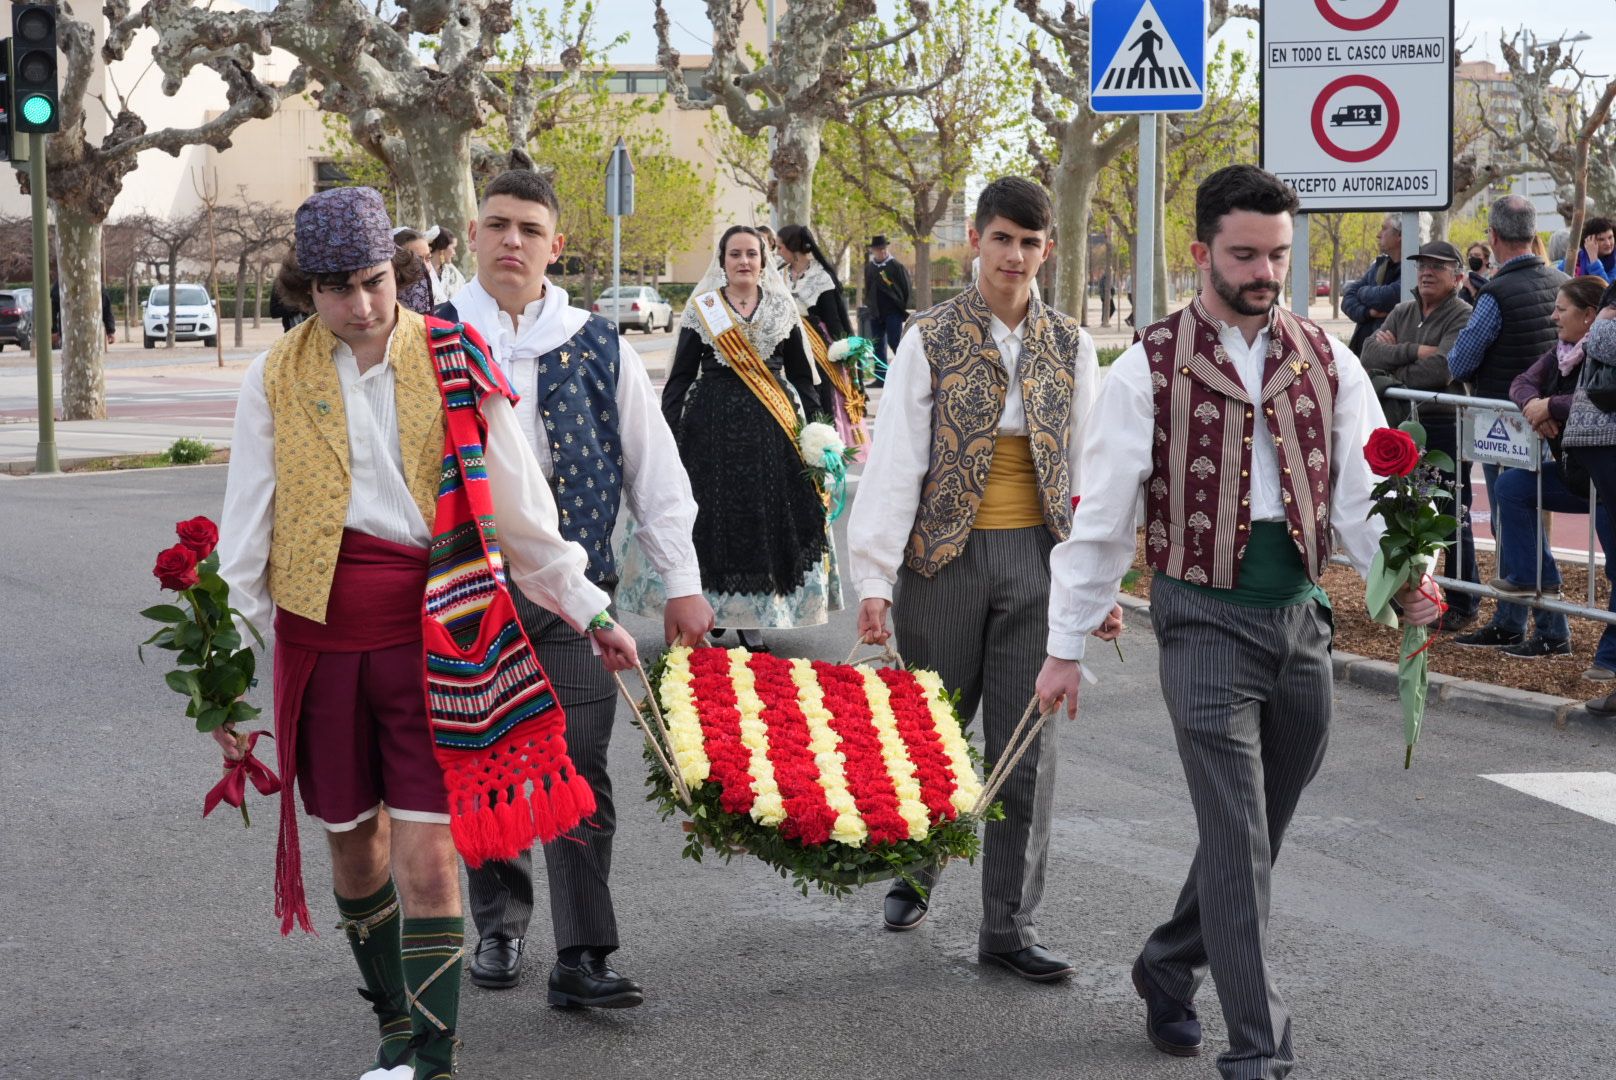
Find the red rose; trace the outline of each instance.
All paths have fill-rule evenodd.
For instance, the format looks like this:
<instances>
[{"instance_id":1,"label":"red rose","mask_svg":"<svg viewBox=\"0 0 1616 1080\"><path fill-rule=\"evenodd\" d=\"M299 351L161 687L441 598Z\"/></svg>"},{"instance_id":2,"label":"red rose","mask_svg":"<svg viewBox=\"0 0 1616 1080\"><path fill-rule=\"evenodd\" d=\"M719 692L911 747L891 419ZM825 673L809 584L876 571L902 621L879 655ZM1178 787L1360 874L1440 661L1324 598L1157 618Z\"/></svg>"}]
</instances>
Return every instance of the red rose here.
<instances>
[{"instance_id":1,"label":"red rose","mask_svg":"<svg viewBox=\"0 0 1616 1080\"><path fill-rule=\"evenodd\" d=\"M1384 477L1409 475L1418 464L1422 453L1418 445L1408 433L1399 429L1379 428L1372 433L1364 450L1366 459L1373 473Z\"/></svg>"},{"instance_id":2,"label":"red rose","mask_svg":"<svg viewBox=\"0 0 1616 1080\"><path fill-rule=\"evenodd\" d=\"M159 554L153 572L163 588L179 591L183 591L196 585L198 581L197 564L199 560L196 552L183 544L177 544Z\"/></svg>"},{"instance_id":3,"label":"red rose","mask_svg":"<svg viewBox=\"0 0 1616 1080\"><path fill-rule=\"evenodd\" d=\"M178 522L175 528L181 544L193 551L198 560L206 558L216 547L219 537L217 526L206 516L198 516L186 521Z\"/></svg>"}]
</instances>

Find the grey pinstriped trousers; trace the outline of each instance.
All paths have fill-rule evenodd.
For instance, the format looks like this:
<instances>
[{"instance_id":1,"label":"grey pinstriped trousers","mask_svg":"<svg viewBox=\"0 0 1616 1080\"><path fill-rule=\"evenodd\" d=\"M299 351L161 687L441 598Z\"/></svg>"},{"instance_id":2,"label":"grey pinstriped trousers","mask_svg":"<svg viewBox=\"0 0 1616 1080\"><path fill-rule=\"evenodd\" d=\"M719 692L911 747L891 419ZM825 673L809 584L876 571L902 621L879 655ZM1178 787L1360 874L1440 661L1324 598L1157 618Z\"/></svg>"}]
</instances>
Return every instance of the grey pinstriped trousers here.
<instances>
[{"instance_id":1,"label":"grey pinstriped trousers","mask_svg":"<svg viewBox=\"0 0 1616 1080\"><path fill-rule=\"evenodd\" d=\"M968 720L981 710L980 726L989 762L997 760L1032 696L1045 653L1050 552L1055 541L1045 526L1018 529L973 531L964 552L929 579L905 567L900 571L892 611L897 646L908 664L937 671L947 689L960 691L960 714ZM1040 942L1033 920L1044 889L1056 759L1054 748L1055 723L1046 726L999 792L1006 818L986 825L982 863L983 918L978 947L989 952L1013 951ZM928 888L936 884L937 873L917 875Z\"/></svg>"},{"instance_id":2,"label":"grey pinstriped trousers","mask_svg":"<svg viewBox=\"0 0 1616 1080\"><path fill-rule=\"evenodd\" d=\"M1172 918L1152 932L1143 949L1143 963L1158 986L1181 1000L1190 1001L1210 967L1229 1032L1230 1048L1217 1059L1225 1080L1280 1080L1294 1067L1290 1016L1270 977L1265 953L1272 866L1300 795L1318 771L1325 752L1332 706L1331 619L1327 607L1314 601L1273 610L1238 606L1158 578L1151 596L1151 618L1160 649L1160 678L1196 816L1199 844Z\"/></svg>"},{"instance_id":3,"label":"grey pinstriped trousers","mask_svg":"<svg viewBox=\"0 0 1616 1080\"><path fill-rule=\"evenodd\" d=\"M616 816L606 762L617 700L614 680L594 655L589 642L556 615L542 609L512 589L518 616L564 709L569 756L592 788L598 805L594 816L567 836L543 846L556 950L586 945L612 951L620 942L608 881ZM468 873L470 905L479 936L525 937L534 902L531 850L508 862L489 862Z\"/></svg>"}]
</instances>

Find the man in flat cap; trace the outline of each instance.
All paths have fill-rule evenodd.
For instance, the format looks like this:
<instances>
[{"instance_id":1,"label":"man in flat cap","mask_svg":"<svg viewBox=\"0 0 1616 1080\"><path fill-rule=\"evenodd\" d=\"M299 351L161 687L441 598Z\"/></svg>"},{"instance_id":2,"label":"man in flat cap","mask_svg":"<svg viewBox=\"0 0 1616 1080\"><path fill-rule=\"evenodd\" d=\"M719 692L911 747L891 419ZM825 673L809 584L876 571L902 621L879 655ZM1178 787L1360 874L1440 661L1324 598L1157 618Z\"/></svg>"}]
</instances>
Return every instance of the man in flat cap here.
<instances>
[{"instance_id":1,"label":"man in flat cap","mask_svg":"<svg viewBox=\"0 0 1616 1080\"><path fill-rule=\"evenodd\" d=\"M585 551L559 536L557 509L512 407L514 398L475 332L401 308L397 294L419 271L414 254L395 247L381 195L369 188L345 188L313 195L297 211L295 247L278 274L277 289L287 302L313 314L249 367L238 404L221 532L221 570L244 617L263 627L273 613L277 755L284 779L275 889L283 933L310 923L302 889L292 789L327 833L338 912L380 1027L380 1045L361 1080L439 1080L453 1075L463 934L456 850L474 865L553 839L593 812L593 794L567 758L560 706L515 616L510 586L588 635L606 667L617 670L636 663L633 639L606 616L608 599L588 578ZM215 733L229 760L241 756L234 732Z\"/></svg>"}]
</instances>

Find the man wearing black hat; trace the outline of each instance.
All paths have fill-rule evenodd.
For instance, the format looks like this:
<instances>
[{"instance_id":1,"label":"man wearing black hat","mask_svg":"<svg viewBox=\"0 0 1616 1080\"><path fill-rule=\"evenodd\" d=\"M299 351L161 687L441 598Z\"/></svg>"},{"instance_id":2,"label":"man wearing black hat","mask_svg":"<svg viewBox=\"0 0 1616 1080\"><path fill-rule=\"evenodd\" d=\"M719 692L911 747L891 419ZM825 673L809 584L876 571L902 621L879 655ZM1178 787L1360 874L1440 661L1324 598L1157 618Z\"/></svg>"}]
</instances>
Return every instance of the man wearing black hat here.
<instances>
[{"instance_id":1,"label":"man wearing black hat","mask_svg":"<svg viewBox=\"0 0 1616 1080\"><path fill-rule=\"evenodd\" d=\"M876 377L872 385L884 385L888 348L896 350L902 336L904 324L912 299L912 287L908 272L900 262L891 256L887 237L879 234L872 237L869 247L869 260L865 269L864 293L870 313L877 360Z\"/></svg>"},{"instance_id":2,"label":"man wearing black hat","mask_svg":"<svg viewBox=\"0 0 1616 1080\"><path fill-rule=\"evenodd\" d=\"M1384 391L1393 388L1432 391L1449 390L1448 353L1469 320L1473 308L1456 294L1466 278L1459 250L1451 243L1439 240L1426 243L1408 260L1416 265L1418 274L1415 297L1394 307L1380 329L1366 339L1360 356L1391 423L1409 416L1408 402L1385 397ZM1471 503L1471 488L1467 470L1461 477L1444 473L1450 491L1455 481L1459 482L1463 507L1458 573L1454 575L1454 550L1448 548L1448 576L1475 583L1479 581L1468 509ZM1427 430L1427 445L1454 454L1457 431L1454 410L1451 406L1423 405L1417 417ZM1460 630L1474 621L1479 600L1472 594L1453 592L1440 624L1444 631ZM1463 387L1453 387L1453 392L1462 393Z\"/></svg>"}]
</instances>

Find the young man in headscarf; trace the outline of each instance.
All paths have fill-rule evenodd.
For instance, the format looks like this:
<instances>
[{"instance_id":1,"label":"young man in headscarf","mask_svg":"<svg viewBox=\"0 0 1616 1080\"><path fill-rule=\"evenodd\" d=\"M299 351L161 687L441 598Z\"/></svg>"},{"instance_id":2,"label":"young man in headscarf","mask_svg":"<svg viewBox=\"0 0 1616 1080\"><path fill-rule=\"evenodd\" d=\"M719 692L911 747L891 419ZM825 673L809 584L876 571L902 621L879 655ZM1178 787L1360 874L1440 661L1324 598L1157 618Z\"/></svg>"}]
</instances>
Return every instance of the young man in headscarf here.
<instances>
[{"instance_id":1,"label":"young man in headscarf","mask_svg":"<svg viewBox=\"0 0 1616 1080\"><path fill-rule=\"evenodd\" d=\"M564 249L557 195L548 180L536 172L512 169L490 182L470 232L479 272L438 314L474 328L490 343L494 358L523 397L517 417L560 506L560 530L587 551L589 578L610 593L618 580L611 535L625 496L638 526L637 540L668 586L664 633L669 643L698 644L714 622L704 597L691 532L698 510L644 363L605 319L569 305L567 293L545 276ZM608 882L615 820L607 762L616 698L613 680L591 659L588 639L555 615L518 599L518 612L567 712L567 739L573 759L596 794L596 812L589 825L544 851L557 958L549 978L549 1001L563 1007L626 1007L641 1003L642 989L608 963L620 940ZM515 986L534 897L530 851L514 860L488 862L469 873L472 910L480 936L471 969L472 982L491 989Z\"/></svg>"},{"instance_id":2,"label":"young man in headscarf","mask_svg":"<svg viewBox=\"0 0 1616 1080\"><path fill-rule=\"evenodd\" d=\"M1033 695L1046 629L1050 550L1068 534L1077 479L1075 452L1100 380L1094 345L1075 320L1031 297L1031 281L1052 248L1053 209L1045 189L1025 178L1006 176L983 189L969 236L982 264L977 282L958 296L916 316L897 348L877 420L873 446L848 525L851 569L861 598L859 629L863 641L885 643L889 608L904 659L914 666L936 670L968 719L980 708L987 757L999 760ZM1073 974L1072 963L1043 946L1033 920L1044 888L1056 759L1053 724L1045 727L1001 790L1005 819L986 825L978 956L1029 980L1050 982ZM934 900L938 869L918 875L926 894L899 880L883 905L885 926L899 932L918 926ZM1108 638L1121 632L1119 608L1101 629Z\"/></svg>"},{"instance_id":3,"label":"young man in headscarf","mask_svg":"<svg viewBox=\"0 0 1616 1080\"><path fill-rule=\"evenodd\" d=\"M1385 422L1368 376L1349 347L1280 306L1298 198L1278 176L1241 164L1212 173L1197 190L1194 259L1203 276L1199 295L1189 306L1140 331L1141 339L1119 358L1106 380L1081 449L1083 483L1069 536L1053 553L1046 663L1037 680L1041 706L1076 713L1086 633L1106 619L1138 546L1137 507L1145 505L1145 555L1155 573L1150 614L1160 649L1161 683L1194 807L1200 841L1173 915L1150 935L1133 967L1132 985L1145 1002L1147 1038L1164 1054L1195 1057L1203 1047L1194 997L1209 968L1214 975L1231 1042L1217 1063L1224 1080L1282 1080L1294 1066L1289 1015L1272 981L1266 934L1274 859L1299 798L1323 761L1332 704L1332 616L1319 584L1335 540L1362 574L1374 558L1385 526L1369 515L1374 478L1363 453L1368 436ZM1399 595L1404 618L1417 625L1436 621L1440 595L1428 577Z\"/></svg>"},{"instance_id":4,"label":"young man in headscarf","mask_svg":"<svg viewBox=\"0 0 1616 1080\"><path fill-rule=\"evenodd\" d=\"M274 616L276 736L283 787L276 892L283 933L310 924L303 896L292 791L327 832L338 911L380 1026L381 1044L363 1080L437 1080L453 1075L462 936L456 848L472 862L506 856L571 828L591 811L592 795L566 756L561 709L515 618L507 582L590 636L609 668L634 666L634 642L607 614L608 598L586 576L587 555L559 534L556 509L512 408L513 398L474 332L412 314L397 303L398 287L416 271L414 255L394 248L382 196L370 188L342 188L315 194L296 211L295 247L276 280L286 300L314 314L249 366L238 403L219 548L223 575L244 618L263 628ZM229 760L241 756L236 735L215 733Z\"/></svg>"}]
</instances>

